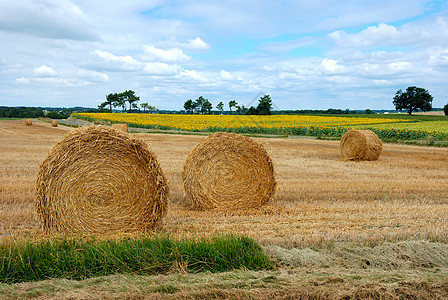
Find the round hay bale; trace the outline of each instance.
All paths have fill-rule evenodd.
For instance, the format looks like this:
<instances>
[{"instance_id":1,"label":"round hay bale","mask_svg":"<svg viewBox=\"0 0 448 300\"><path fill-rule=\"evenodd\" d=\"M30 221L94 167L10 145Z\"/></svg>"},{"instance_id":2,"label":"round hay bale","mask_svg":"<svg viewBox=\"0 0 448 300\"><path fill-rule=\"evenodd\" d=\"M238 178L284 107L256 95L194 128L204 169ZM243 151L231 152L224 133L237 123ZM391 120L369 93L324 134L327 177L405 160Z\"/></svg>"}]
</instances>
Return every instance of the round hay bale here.
<instances>
[{"instance_id":1,"label":"round hay bale","mask_svg":"<svg viewBox=\"0 0 448 300\"><path fill-rule=\"evenodd\" d=\"M271 199L275 191L276 184L272 161L263 147L248 137L230 133L215 133L199 143L187 158L183 171L183 182L187 197L194 207L201 210L216 209L224 210L257 208L266 203Z\"/></svg>"},{"instance_id":2,"label":"round hay bale","mask_svg":"<svg viewBox=\"0 0 448 300\"><path fill-rule=\"evenodd\" d=\"M369 130L348 130L342 137L340 143L340 147L341 155L343 160L361 161L365 160L370 161L377 160L380 155L382 151L382 143L375 133Z\"/></svg>"},{"instance_id":3,"label":"round hay bale","mask_svg":"<svg viewBox=\"0 0 448 300\"><path fill-rule=\"evenodd\" d=\"M125 124L112 124L111 127L115 129L120 131L128 133L126 132L128 132L128 128L127 123L123 123Z\"/></svg>"},{"instance_id":4,"label":"round hay bale","mask_svg":"<svg viewBox=\"0 0 448 300\"><path fill-rule=\"evenodd\" d=\"M27 126L31 126L32 124L32 119L25 119L25 125Z\"/></svg>"},{"instance_id":5,"label":"round hay bale","mask_svg":"<svg viewBox=\"0 0 448 300\"><path fill-rule=\"evenodd\" d=\"M58 127L58 124L57 120L51 120L51 126L54 127Z\"/></svg>"},{"instance_id":6,"label":"round hay bale","mask_svg":"<svg viewBox=\"0 0 448 300\"><path fill-rule=\"evenodd\" d=\"M154 154L150 151L144 142L132 138L127 134L107 127L97 126L80 128L68 133L50 152L48 156L41 165L37 176L35 208L43 229L45 233L57 232L74 233L99 233L128 232L138 230L146 231L154 229L160 226L163 218L166 214L168 194L168 188L165 177Z\"/></svg>"}]
</instances>

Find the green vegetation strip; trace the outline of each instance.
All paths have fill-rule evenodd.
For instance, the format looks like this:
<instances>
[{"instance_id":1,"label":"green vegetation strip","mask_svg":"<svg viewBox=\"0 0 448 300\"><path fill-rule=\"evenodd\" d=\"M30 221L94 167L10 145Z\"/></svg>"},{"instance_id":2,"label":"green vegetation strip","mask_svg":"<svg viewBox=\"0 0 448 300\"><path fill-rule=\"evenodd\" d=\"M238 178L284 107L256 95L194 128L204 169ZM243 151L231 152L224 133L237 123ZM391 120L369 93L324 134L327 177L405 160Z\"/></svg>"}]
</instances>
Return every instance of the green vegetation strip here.
<instances>
[{"instance_id":1,"label":"green vegetation strip","mask_svg":"<svg viewBox=\"0 0 448 300\"><path fill-rule=\"evenodd\" d=\"M244 236L222 235L210 238L174 240L167 236L161 236L115 240L96 241L93 237L86 240L81 239L67 238L60 240L50 240L34 241L28 240L3 242L0 246L0 282L11 283L42 280L52 278L62 278L80 280L88 278L113 274L132 274L145 275L174 272L178 271L195 273L205 271L220 272L243 268L251 270L260 270L272 268L271 261L256 242Z\"/></svg>"}]
</instances>

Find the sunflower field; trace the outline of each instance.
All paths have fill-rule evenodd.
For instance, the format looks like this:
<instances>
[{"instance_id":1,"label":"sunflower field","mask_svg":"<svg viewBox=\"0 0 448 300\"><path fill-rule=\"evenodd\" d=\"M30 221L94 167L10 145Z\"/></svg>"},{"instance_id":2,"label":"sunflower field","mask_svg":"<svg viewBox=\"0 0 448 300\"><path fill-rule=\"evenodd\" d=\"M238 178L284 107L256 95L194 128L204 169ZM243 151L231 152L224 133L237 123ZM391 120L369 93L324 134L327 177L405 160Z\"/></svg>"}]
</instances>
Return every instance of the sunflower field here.
<instances>
[{"instance_id":1,"label":"sunflower field","mask_svg":"<svg viewBox=\"0 0 448 300\"><path fill-rule=\"evenodd\" d=\"M292 135L303 135L327 137L331 136L338 137L350 129L368 129L374 131L381 139L395 139L406 140L423 139L429 137L439 140L448 139L448 120L423 120L403 118L366 116L330 116L308 115L273 115L263 116L241 115L197 115L175 114L150 114L128 113L75 113L74 117L96 122L101 121L113 123L127 123L129 127L145 128L150 129L201 132L215 132L219 131L249 134Z\"/></svg>"}]
</instances>

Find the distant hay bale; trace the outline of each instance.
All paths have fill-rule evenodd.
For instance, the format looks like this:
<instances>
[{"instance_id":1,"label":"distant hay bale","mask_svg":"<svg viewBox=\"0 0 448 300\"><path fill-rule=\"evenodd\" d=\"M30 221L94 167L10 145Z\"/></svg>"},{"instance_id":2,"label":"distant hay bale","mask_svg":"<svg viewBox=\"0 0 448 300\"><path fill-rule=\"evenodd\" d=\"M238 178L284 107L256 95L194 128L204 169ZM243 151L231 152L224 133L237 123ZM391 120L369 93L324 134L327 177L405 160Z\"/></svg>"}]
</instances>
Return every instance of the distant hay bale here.
<instances>
[{"instance_id":1,"label":"distant hay bale","mask_svg":"<svg viewBox=\"0 0 448 300\"><path fill-rule=\"evenodd\" d=\"M54 127L58 127L58 124L57 120L51 120L51 126Z\"/></svg>"},{"instance_id":2,"label":"distant hay bale","mask_svg":"<svg viewBox=\"0 0 448 300\"><path fill-rule=\"evenodd\" d=\"M183 182L187 197L194 207L202 210L217 209L224 210L257 208L266 203L271 199L275 191L276 184L272 161L263 147L248 137L230 133L215 133L199 143L187 158L183 171Z\"/></svg>"},{"instance_id":3,"label":"distant hay bale","mask_svg":"<svg viewBox=\"0 0 448 300\"><path fill-rule=\"evenodd\" d=\"M341 155L343 160L361 161L365 160L370 161L377 160L380 155L382 151L382 143L375 133L369 130L348 130L342 137L340 143L340 147Z\"/></svg>"},{"instance_id":4,"label":"distant hay bale","mask_svg":"<svg viewBox=\"0 0 448 300\"><path fill-rule=\"evenodd\" d=\"M127 133L128 132L128 128L127 123L123 123L125 124L112 124L111 127L117 130L119 130Z\"/></svg>"},{"instance_id":5,"label":"distant hay bale","mask_svg":"<svg viewBox=\"0 0 448 300\"><path fill-rule=\"evenodd\" d=\"M35 206L37 214L45 233L57 232L74 233L97 233L128 232L136 230L146 231L154 229L160 226L163 218L166 214L168 194L168 188L165 177L154 154L150 151L144 142L132 138L127 134L102 126L92 126L80 128L68 133L51 151L40 167L36 183L36 199Z\"/></svg>"},{"instance_id":6,"label":"distant hay bale","mask_svg":"<svg viewBox=\"0 0 448 300\"><path fill-rule=\"evenodd\" d=\"M32 124L32 119L25 119L25 125L27 126L31 126Z\"/></svg>"}]
</instances>

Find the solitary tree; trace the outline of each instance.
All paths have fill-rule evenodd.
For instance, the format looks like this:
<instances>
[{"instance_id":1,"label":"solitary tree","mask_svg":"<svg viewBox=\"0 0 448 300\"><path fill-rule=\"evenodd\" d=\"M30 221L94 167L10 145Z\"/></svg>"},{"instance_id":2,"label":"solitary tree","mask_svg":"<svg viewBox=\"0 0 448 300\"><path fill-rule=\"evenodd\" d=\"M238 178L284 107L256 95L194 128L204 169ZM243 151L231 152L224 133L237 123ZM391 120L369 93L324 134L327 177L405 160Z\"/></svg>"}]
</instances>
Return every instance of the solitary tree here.
<instances>
[{"instance_id":1,"label":"solitary tree","mask_svg":"<svg viewBox=\"0 0 448 300\"><path fill-rule=\"evenodd\" d=\"M447 117L448 115L448 105L447 103L444 107L444 113Z\"/></svg>"},{"instance_id":2,"label":"solitary tree","mask_svg":"<svg viewBox=\"0 0 448 300\"><path fill-rule=\"evenodd\" d=\"M397 91L393 99L393 103L397 110L403 110L407 111L410 116L414 111L430 111L432 108L432 102L433 98L426 89L421 88L413 86L406 88L406 92L403 92L401 89Z\"/></svg>"},{"instance_id":3,"label":"solitary tree","mask_svg":"<svg viewBox=\"0 0 448 300\"><path fill-rule=\"evenodd\" d=\"M230 115L232 112L232 107L235 107L238 103L234 100L233 100L229 101L229 103Z\"/></svg>"}]
</instances>

